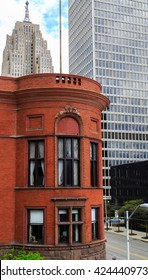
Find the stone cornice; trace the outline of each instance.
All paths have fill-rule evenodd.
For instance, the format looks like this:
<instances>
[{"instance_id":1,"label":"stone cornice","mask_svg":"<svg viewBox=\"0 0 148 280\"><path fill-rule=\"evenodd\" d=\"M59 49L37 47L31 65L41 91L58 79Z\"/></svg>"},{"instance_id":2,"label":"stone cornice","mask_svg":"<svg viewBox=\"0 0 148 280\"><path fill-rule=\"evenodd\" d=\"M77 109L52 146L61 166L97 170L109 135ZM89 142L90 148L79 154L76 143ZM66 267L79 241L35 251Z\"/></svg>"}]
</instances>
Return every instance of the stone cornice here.
<instances>
[{"instance_id":1,"label":"stone cornice","mask_svg":"<svg viewBox=\"0 0 148 280\"><path fill-rule=\"evenodd\" d=\"M93 106L97 108L101 111L105 109L109 104L108 98L101 93L101 85L95 81L88 78L75 75L62 74L38 74L34 75L30 75L17 78L0 77L0 99L1 103L11 103L20 105L24 103L41 102L61 102L63 101L68 102L81 103Z\"/></svg>"},{"instance_id":2,"label":"stone cornice","mask_svg":"<svg viewBox=\"0 0 148 280\"><path fill-rule=\"evenodd\" d=\"M56 88L50 88L48 89L37 89L16 91L16 96L17 104L19 104L31 102L65 102L71 102L82 103L87 105L91 105L95 107L100 109L101 111L106 108L109 104L109 101L107 97L100 93L95 92L87 90L79 89L79 90L60 88L62 89Z\"/></svg>"}]
</instances>

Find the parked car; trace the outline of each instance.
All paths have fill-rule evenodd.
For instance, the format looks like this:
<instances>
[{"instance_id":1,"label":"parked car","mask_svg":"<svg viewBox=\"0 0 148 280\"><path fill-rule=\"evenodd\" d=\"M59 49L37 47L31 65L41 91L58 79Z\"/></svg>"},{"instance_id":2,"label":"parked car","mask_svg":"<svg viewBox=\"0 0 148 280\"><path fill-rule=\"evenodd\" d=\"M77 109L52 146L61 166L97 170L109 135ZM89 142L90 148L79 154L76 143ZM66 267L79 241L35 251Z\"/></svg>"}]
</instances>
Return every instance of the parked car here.
<instances>
[{"instance_id":1,"label":"parked car","mask_svg":"<svg viewBox=\"0 0 148 280\"><path fill-rule=\"evenodd\" d=\"M120 223L121 221L122 220L118 217L115 217L111 219L110 218L110 222L115 223Z\"/></svg>"}]
</instances>

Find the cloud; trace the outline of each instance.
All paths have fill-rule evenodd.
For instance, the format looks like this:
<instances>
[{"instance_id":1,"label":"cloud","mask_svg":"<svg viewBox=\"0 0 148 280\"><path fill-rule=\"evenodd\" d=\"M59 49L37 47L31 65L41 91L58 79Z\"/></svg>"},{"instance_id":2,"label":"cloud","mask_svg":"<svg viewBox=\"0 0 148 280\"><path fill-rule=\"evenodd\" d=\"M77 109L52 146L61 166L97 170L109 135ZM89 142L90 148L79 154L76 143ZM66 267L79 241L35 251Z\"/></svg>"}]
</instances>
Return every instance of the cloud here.
<instances>
[{"instance_id":1,"label":"cloud","mask_svg":"<svg viewBox=\"0 0 148 280\"><path fill-rule=\"evenodd\" d=\"M46 39L48 44L48 49L50 49L53 60L53 64L54 66L55 72L59 72L59 56L60 58L59 51L59 0L29 0L29 11L30 21L35 24L39 24L44 39ZM0 13L0 32L1 36L0 45L0 66L1 68L3 51L6 43L6 36L7 34L11 35L15 25L16 21L23 21L25 16L25 4L26 0L5 0L1 6ZM68 0L62 0L62 61L65 63L62 63L62 73L68 73Z\"/></svg>"}]
</instances>

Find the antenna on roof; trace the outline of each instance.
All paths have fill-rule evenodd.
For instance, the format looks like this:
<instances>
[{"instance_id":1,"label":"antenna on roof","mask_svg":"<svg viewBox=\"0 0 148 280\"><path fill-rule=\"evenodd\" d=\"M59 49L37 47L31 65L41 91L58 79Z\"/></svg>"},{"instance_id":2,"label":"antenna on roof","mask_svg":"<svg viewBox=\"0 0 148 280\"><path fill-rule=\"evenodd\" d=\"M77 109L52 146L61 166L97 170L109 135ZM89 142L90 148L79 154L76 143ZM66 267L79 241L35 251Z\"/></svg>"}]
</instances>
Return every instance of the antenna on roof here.
<instances>
[{"instance_id":1,"label":"antenna on roof","mask_svg":"<svg viewBox=\"0 0 148 280\"><path fill-rule=\"evenodd\" d=\"M62 11L61 6L61 0L59 0L59 17L60 25L59 23L60 27L60 73L62 73L62 18L61 20L62 16L61 13L62 15L62 13L61 9Z\"/></svg>"},{"instance_id":2,"label":"antenna on roof","mask_svg":"<svg viewBox=\"0 0 148 280\"><path fill-rule=\"evenodd\" d=\"M24 21L26 22L30 22L29 14L29 10L28 5L29 7L29 3L30 2L26 1L25 6L25 16Z\"/></svg>"}]
</instances>

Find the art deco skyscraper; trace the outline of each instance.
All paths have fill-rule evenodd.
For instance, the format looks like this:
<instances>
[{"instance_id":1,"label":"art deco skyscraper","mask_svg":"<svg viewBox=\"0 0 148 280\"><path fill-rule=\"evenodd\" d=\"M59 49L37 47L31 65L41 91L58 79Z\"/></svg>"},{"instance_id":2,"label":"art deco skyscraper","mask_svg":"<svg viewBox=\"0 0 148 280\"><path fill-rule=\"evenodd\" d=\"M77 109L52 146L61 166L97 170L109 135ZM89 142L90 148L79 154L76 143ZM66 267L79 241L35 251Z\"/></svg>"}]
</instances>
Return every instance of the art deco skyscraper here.
<instances>
[{"instance_id":1,"label":"art deco skyscraper","mask_svg":"<svg viewBox=\"0 0 148 280\"><path fill-rule=\"evenodd\" d=\"M54 71L50 50L47 49L47 41L43 39L42 34L37 24L33 24L30 20L29 15L29 11L28 6L30 2L26 1L25 6L25 17L23 22L17 21L14 29L11 35L7 35L5 48L3 52L2 75L7 76L15 76L17 77L30 74L41 73L49 73Z\"/></svg>"},{"instance_id":2,"label":"art deco skyscraper","mask_svg":"<svg viewBox=\"0 0 148 280\"><path fill-rule=\"evenodd\" d=\"M109 107L102 115L103 149L103 176L104 194L107 199L110 198L110 167L116 165L148 159L148 62L148 0L69 0L69 43L70 73L82 75L95 79L102 84L104 94L110 99L111 103Z\"/></svg>"}]
</instances>

